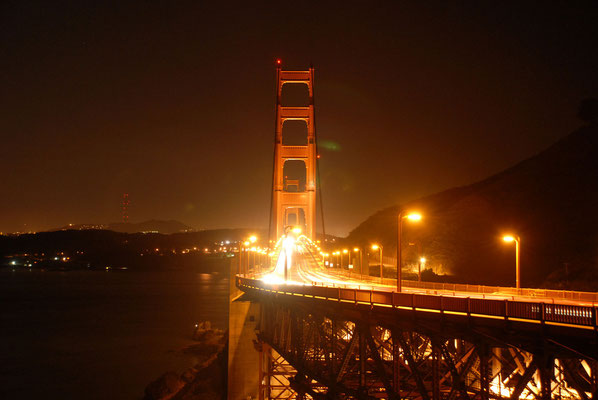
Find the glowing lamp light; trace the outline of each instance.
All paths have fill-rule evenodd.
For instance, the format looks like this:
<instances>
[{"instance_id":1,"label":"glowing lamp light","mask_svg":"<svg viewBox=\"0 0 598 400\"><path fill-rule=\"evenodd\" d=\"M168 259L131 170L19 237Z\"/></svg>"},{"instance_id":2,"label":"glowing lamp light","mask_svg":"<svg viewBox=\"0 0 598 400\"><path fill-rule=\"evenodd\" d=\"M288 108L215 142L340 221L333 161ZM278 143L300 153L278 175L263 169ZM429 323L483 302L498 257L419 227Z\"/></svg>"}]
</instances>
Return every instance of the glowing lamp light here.
<instances>
[{"instance_id":1,"label":"glowing lamp light","mask_svg":"<svg viewBox=\"0 0 598 400\"><path fill-rule=\"evenodd\" d=\"M422 219L422 215L418 213L411 213L407 215L406 218L412 221L420 221Z\"/></svg>"},{"instance_id":2,"label":"glowing lamp light","mask_svg":"<svg viewBox=\"0 0 598 400\"><path fill-rule=\"evenodd\" d=\"M506 235L502 237L505 242L511 242L516 241L515 237L511 235Z\"/></svg>"},{"instance_id":3,"label":"glowing lamp light","mask_svg":"<svg viewBox=\"0 0 598 400\"><path fill-rule=\"evenodd\" d=\"M343 249L343 253L346 254L348 253L348 250L347 249Z\"/></svg>"},{"instance_id":4,"label":"glowing lamp light","mask_svg":"<svg viewBox=\"0 0 598 400\"><path fill-rule=\"evenodd\" d=\"M281 63L281 59L277 59L276 62L279 66Z\"/></svg>"},{"instance_id":5,"label":"glowing lamp light","mask_svg":"<svg viewBox=\"0 0 598 400\"><path fill-rule=\"evenodd\" d=\"M294 227L292 230L292 232L298 235L301 234L302 231L300 227Z\"/></svg>"},{"instance_id":6,"label":"glowing lamp light","mask_svg":"<svg viewBox=\"0 0 598 400\"><path fill-rule=\"evenodd\" d=\"M251 243L255 243L257 241L257 237L254 235L253 235L249 237L249 240Z\"/></svg>"},{"instance_id":7,"label":"glowing lamp light","mask_svg":"<svg viewBox=\"0 0 598 400\"><path fill-rule=\"evenodd\" d=\"M283 246L285 249L286 250L292 249L292 245L293 247L295 243L295 239L294 238L289 236L290 237L285 237L283 241Z\"/></svg>"},{"instance_id":8,"label":"glowing lamp light","mask_svg":"<svg viewBox=\"0 0 598 400\"><path fill-rule=\"evenodd\" d=\"M371 246L372 250L377 250L381 247L378 246L380 245L374 244Z\"/></svg>"},{"instance_id":9,"label":"glowing lamp light","mask_svg":"<svg viewBox=\"0 0 598 400\"><path fill-rule=\"evenodd\" d=\"M425 257L421 257L420 260L421 263L424 264L426 263L426 259Z\"/></svg>"},{"instance_id":10,"label":"glowing lamp light","mask_svg":"<svg viewBox=\"0 0 598 400\"><path fill-rule=\"evenodd\" d=\"M250 242L249 241L245 241L243 244L245 245L243 246L249 246L250 244Z\"/></svg>"},{"instance_id":11,"label":"glowing lamp light","mask_svg":"<svg viewBox=\"0 0 598 400\"><path fill-rule=\"evenodd\" d=\"M355 252L359 252L359 248L356 247L352 250Z\"/></svg>"}]
</instances>

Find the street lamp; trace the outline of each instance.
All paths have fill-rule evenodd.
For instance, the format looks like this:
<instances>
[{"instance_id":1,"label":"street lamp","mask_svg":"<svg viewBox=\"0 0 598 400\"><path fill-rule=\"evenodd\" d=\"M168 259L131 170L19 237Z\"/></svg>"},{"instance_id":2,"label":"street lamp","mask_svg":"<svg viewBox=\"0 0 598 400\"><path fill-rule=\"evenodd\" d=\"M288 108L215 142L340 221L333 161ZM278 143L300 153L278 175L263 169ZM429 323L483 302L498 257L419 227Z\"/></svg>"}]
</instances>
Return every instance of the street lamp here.
<instances>
[{"instance_id":1,"label":"street lamp","mask_svg":"<svg viewBox=\"0 0 598 400\"><path fill-rule=\"evenodd\" d=\"M361 249L357 247L356 247L352 250L356 253L359 253L359 258L360 272L361 278L363 281L363 263Z\"/></svg>"},{"instance_id":2,"label":"street lamp","mask_svg":"<svg viewBox=\"0 0 598 400\"><path fill-rule=\"evenodd\" d=\"M340 266L342 270L343 267L343 255L348 253L348 250L347 249L343 249L342 251L341 258L341 264Z\"/></svg>"},{"instance_id":3,"label":"street lamp","mask_svg":"<svg viewBox=\"0 0 598 400\"><path fill-rule=\"evenodd\" d=\"M244 274L247 274L249 269L249 255L250 254L246 254L246 258L244 270ZM247 253L248 251L248 246L252 243L248 240L247 240L243 243L244 247L244 251Z\"/></svg>"},{"instance_id":4,"label":"street lamp","mask_svg":"<svg viewBox=\"0 0 598 400\"><path fill-rule=\"evenodd\" d=\"M240 275L242 271L242 255L243 243L244 242L240 241L238 243L238 274Z\"/></svg>"},{"instance_id":5,"label":"street lamp","mask_svg":"<svg viewBox=\"0 0 598 400\"><path fill-rule=\"evenodd\" d=\"M246 247L257 242L257 238L258 239L256 235L251 235L245 243ZM255 247L246 250L249 251L253 252L253 261L252 268L255 269ZM247 274L249 271L249 253L247 256Z\"/></svg>"},{"instance_id":6,"label":"street lamp","mask_svg":"<svg viewBox=\"0 0 598 400\"><path fill-rule=\"evenodd\" d=\"M398 217L398 225L397 248L397 292L402 292L402 252L401 247L402 225L403 219L408 219L413 222L421 221L422 217L420 213L410 213L406 215L402 215L405 213L402 211L400 211Z\"/></svg>"},{"instance_id":7,"label":"street lamp","mask_svg":"<svg viewBox=\"0 0 598 400\"><path fill-rule=\"evenodd\" d=\"M505 235L502 239L506 242L515 242L516 254L516 289L520 290L520 244L521 240L519 236L513 235Z\"/></svg>"},{"instance_id":8,"label":"street lamp","mask_svg":"<svg viewBox=\"0 0 598 400\"><path fill-rule=\"evenodd\" d=\"M373 250L379 250L380 266L380 274L381 282L383 282L383 257L382 259L383 253L383 246L375 244L373 244L372 247Z\"/></svg>"},{"instance_id":9,"label":"street lamp","mask_svg":"<svg viewBox=\"0 0 598 400\"><path fill-rule=\"evenodd\" d=\"M257 249L255 246L249 249L253 254L252 257L252 262L251 269L255 274L256 264L256 255Z\"/></svg>"},{"instance_id":10,"label":"street lamp","mask_svg":"<svg viewBox=\"0 0 598 400\"><path fill-rule=\"evenodd\" d=\"M321 252L321 253L324 263L325 266L329 266L329 261L326 259L329 257L329 253L323 252Z\"/></svg>"}]
</instances>

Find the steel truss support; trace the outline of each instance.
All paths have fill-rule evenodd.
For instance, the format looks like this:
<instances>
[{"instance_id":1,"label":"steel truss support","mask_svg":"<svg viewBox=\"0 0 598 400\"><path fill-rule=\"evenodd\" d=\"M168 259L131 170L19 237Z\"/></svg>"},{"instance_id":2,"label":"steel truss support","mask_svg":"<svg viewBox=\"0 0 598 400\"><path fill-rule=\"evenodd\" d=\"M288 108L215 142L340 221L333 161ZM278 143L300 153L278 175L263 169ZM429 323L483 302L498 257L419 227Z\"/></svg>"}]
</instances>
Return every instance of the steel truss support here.
<instances>
[{"instance_id":1,"label":"steel truss support","mask_svg":"<svg viewBox=\"0 0 598 400\"><path fill-rule=\"evenodd\" d=\"M263 302L259 338L268 351L264 351L263 399L416 399L420 400L455 399L591 399L596 392L596 361L576 357L550 354L546 351L530 352L485 336L467 334L460 337L449 335L441 327L434 329L429 326L374 321L355 313L349 318L339 313L316 310L274 301Z\"/></svg>"}]
</instances>

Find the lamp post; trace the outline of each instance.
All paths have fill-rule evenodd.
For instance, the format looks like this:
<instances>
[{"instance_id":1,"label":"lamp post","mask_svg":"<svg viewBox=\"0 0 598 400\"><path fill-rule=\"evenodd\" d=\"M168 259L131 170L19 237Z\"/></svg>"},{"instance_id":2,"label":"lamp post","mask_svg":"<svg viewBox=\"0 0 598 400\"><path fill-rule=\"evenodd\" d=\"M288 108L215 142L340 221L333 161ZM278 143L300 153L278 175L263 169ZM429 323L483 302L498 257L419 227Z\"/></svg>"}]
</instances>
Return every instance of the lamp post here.
<instances>
[{"instance_id":1,"label":"lamp post","mask_svg":"<svg viewBox=\"0 0 598 400\"><path fill-rule=\"evenodd\" d=\"M375 244L371 246L373 250L379 250L380 266L380 277L382 283L383 281L383 246Z\"/></svg>"},{"instance_id":2,"label":"lamp post","mask_svg":"<svg viewBox=\"0 0 598 400\"><path fill-rule=\"evenodd\" d=\"M359 258L360 272L361 280L363 280L363 266L362 253L360 248L356 247L352 250L356 253L359 253Z\"/></svg>"},{"instance_id":3,"label":"lamp post","mask_svg":"<svg viewBox=\"0 0 598 400\"><path fill-rule=\"evenodd\" d=\"M238 243L238 269L237 273L240 275L242 271L242 256L243 242L240 240Z\"/></svg>"},{"instance_id":4,"label":"lamp post","mask_svg":"<svg viewBox=\"0 0 598 400\"><path fill-rule=\"evenodd\" d=\"M248 238L249 244L247 245L254 244L255 244L257 240L257 236L253 235L252 235ZM252 251L253 252L252 269L255 270L255 247L250 248L252 249L248 249L248 251ZM249 272L249 255L247 255L247 267L248 271L246 272Z\"/></svg>"},{"instance_id":5,"label":"lamp post","mask_svg":"<svg viewBox=\"0 0 598 400\"><path fill-rule=\"evenodd\" d=\"M250 254L246 254L245 266L243 267L244 271L244 274L247 274L249 269L249 255ZM248 252L248 246L250 245L250 241L246 241L242 244L244 245L244 249L246 253Z\"/></svg>"},{"instance_id":6,"label":"lamp post","mask_svg":"<svg viewBox=\"0 0 598 400\"><path fill-rule=\"evenodd\" d=\"M323 252L321 254L323 258L324 264L327 268L329 266L327 258L329 257L329 253Z\"/></svg>"},{"instance_id":7,"label":"lamp post","mask_svg":"<svg viewBox=\"0 0 598 400\"><path fill-rule=\"evenodd\" d=\"M417 213L411 213L403 216L404 211L400 211L398 217L398 225L397 248L397 292L402 292L402 252L401 247L402 225L402 221L406 218L412 221L418 221L422 218L421 214Z\"/></svg>"},{"instance_id":8,"label":"lamp post","mask_svg":"<svg viewBox=\"0 0 598 400\"><path fill-rule=\"evenodd\" d=\"M343 267L343 256L344 254L348 254L348 249L343 249L341 255L341 271Z\"/></svg>"},{"instance_id":9,"label":"lamp post","mask_svg":"<svg viewBox=\"0 0 598 400\"><path fill-rule=\"evenodd\" d=\"M258 248L257 255L257 266L256 271L261 272L263 260L262 261L263 251L261 248Z\"/></svg>"},{"instance_id":10,"label":"lamp post","mask_svg":"<svg viewBox=\"0 0 598 400\"><path fill-rule=\"evenodd\" d=\"M519 236L513 235L505 235L502 239L506 242L515 242L516 256L516 288L519 292L520 286L520 244L521 240Z\"/></svg>"}]
</instances>

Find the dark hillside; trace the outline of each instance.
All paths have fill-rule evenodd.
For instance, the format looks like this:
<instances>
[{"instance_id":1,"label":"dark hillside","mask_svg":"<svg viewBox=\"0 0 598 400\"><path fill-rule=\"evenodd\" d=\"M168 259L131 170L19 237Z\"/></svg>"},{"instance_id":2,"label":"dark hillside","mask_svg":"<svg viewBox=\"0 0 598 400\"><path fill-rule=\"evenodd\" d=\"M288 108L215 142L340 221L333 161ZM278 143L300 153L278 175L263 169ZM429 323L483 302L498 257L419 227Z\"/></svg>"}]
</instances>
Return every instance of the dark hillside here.
<instances>
[{"instance_id":1,"label":"dark hillside","mask_svg":"<svg viewBox=\"0 0 598 400\"><path fill-rule=\"evenodd\" d=\"M496 175L475 184L449 190L402 205L405 210L419 210L425 217L419 225L404 224L405 265L413 262L415 255L407 243L420 243L431 267L442 267L464 282L514 285L514 244L506 244L500 239L504 233L513 232L521 237L522 286L546 285L563 287L576 280L579 289L598 290L598 128L594 122L577 130L542 152ZM377 212L350 233L348 241L366 244L379 239L386 245L391 255L396 251L397 206Z\"/></svg>"}]
</instances>

